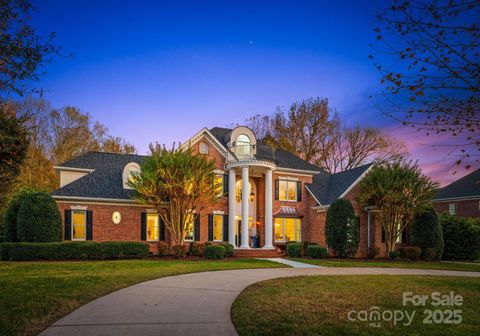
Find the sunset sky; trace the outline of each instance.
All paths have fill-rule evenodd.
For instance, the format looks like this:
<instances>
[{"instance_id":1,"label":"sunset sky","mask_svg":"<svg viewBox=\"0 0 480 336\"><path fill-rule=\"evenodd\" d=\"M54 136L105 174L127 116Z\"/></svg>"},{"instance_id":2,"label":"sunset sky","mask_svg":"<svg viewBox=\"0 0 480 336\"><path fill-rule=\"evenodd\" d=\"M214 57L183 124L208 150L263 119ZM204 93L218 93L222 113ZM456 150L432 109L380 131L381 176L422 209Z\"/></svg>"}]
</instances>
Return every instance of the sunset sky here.
<instances>
[{"instance_id":1,"label":"sunset sky","mask_svg":"<svg viewBox=\"0 0 480 336\"><path fill-rule=\"evenodd\" d=\"M45 96L54 106L75 105L106 125L113 135L121 136L136 146L140 153L146 153L150 142L171 143L185 140L203 127L228 126L233 123L241 123L251 115L271 113L278 106L286 107L292 102L311 97L327 97L346 123L381 127L406 142L413 159L418 159L426 173L445 184L465 174L461 169L455 176L452 160L442 146L432 150L431 144L448 144L449 138L432 138L402 126L385 116L374 105L368 96L380 93L379 74L367 56L373 51L368 45L374 41L375 13L384 1L281 1L222 1L78 1L43 0L34 2L38 10L33 16L33 24L43 36L53 31L65 57L58 57L43 69L46 73L38 84L46 91Z\"/></svg>"}]
</instances>

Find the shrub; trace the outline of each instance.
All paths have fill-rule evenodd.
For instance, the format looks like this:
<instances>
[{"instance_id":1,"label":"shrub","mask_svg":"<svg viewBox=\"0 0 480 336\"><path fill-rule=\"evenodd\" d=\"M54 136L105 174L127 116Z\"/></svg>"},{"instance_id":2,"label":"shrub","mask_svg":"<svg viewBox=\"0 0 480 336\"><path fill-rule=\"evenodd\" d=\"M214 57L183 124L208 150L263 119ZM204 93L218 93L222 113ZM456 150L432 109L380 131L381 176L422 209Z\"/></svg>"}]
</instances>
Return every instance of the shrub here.
<instances>
[{"instance_id":1,"label":"shrub","mask_svg":"<svg viewBox=\"0 0 480 336\"><path fill-rule=\"evenodd\" d=\"M420 247L416 246L403 246L405 247L401 247L397 250L400 252L400 257L411 260L411 261L415 261L419 259L422 253L422 249Z\"/></svg>"},{"instance_id":2,"label":"shrub","mask_svg":"<svg viewBox=\"0 0 480 336\"><path fill-rule=\"evenodd\" d=\"M322 258L326 258L328 254L327 248L319 246L320 245L308 245L306 249L307 254L309 257L317 259Z\"/></svg>"},{"instance_id":3,"label":"shrub","mask_svg":"<svg viewBox=\"0 0 480 336\"><path fill-rule=\"evenodd\" d=\"M169 249L168 244L162 241L161 240L158 244L158 255L161 256L165 256L169 254Z\"/></svg>"},{"instance_id":4,"label":"shrub","mask_svg":"<svg viewBox=\"0 0 480 336\"><path fill-rule=\"evenodd\" d=\"M318 243L307 241L303 241L301 242L302 246L302 250L301 252L302 256L308 255L307 250L308 246L313 245L319 245Z\"/></svg>"},{"instance_id":5,"label":"shrub","mask_svg":"<svg viewBox=\"0 0 480 336\"><path fill-rule=\"evenodd\" d=\"M327 243L332 249L335 255L342 257L353 257L358 248L359 242L359 224L350 201L343 199L338 199L330 206L327 212L326 223L326 228L325 228Z\"/></svg>"},{"instance_id":6,"label":"shrub","mask_svg":"<svg viewBox=\"0 0 480 336\"><path fill-rule=\"evenodd\" d=\"M184 258L187 253L187 246L185 245L174 245L173 248L174 256L178 258Z\"/></svg>"},{"instance_id":7,"label":"shrub","mask_svg":"<svg viewBox=\"0 0 480 336\"><path fill-rule=\"evenodd\" d=\"M7 242L14 242L18 241L17 230L17 218L19 209L26 195L36 192L38 190L26 188L19 191L14 194L10 199L7 205L3 220L3 226L4 240Z\"/></svg>"},{"instance_id":8,"label":"shrub","mask_svg":"<svg viewBox=\"0 0 480 336\"><path fill-rule=\"evenodd\" d=\"M480 222L478 219L459 217L445 213L440 215L440 219L444 236L444 246L443 259L469 260L477 260L480 256Z\"/></svg>"},{"instance_id":9,"label":"shrub","mask_svg":"<svg viewBox=\"0 0 480 336\"><path fill-rule=\"evenodd\" d=\"M390 251L389 254L389 258L391 261L395 261L399 259L400 255L400 252L398 251Z\"/></svg>"},{"instance_id":10,"label":"shrub","mask_svg":"<svg viewBox=\"0 0 480 336\"><path fill-rule=\"evenodd\" d=\"M139 242L64 242L38 243L19 242L15 243L4 243L0 244L0 255L3 260L21 261L36 260L63 260L86 259L90 260L101 259L117 259L144 258L148 256L149 252L149 248L148 244Z\"/></svg>"},{"instance_id":11,"label":"shrub","mask_svg":"<svg viewBox=\"0 0 480 336\"><path fill-rule=\"evenodd\" d=\"M189 256L202 257L204 254L204 250L205 246L203 243L193 242L191 243L190 244L188 254Z\"/></svg>"},{"instance_id":12,"label":"shrub","mask_svg":"<svg viewBox=\"0 0 480 336\"><path fill-rule=\"evenodd\" d=\"M368 256L367 254L368 259L374 259L378 256L380 251L379 248L380 247L375 247L371 246L368 251Z\"/></svg>"},{"instance_id":13,"label":"shrub","mask_svg":"<svg viewBox=\"0 0 480 336\"><path fill-rule=\"evenodd\" d=\"M302 244L297 242L292 242L287 244L286 245L286 251L288 256L291 257L301 257L302 248Z\"/></svg>"},{"instance_id":14,"label":"shrub","mask_svg":"<svg viewBox=\"0 0 480 336\"><path fill-rule=\"evenodd\" d=\"M222 246L224 246L226 251L225 254L226 257L233 257L234 253L234 246L231 244L227 243L223 243Z\"/></svg>"},{"instance_id":15,"label":"shrub","mask_svg":"<svg viewBox=\"0 0 480 336\"><path fill-rule=\"evenodd\" d=\"M435 248L426 248L424 252L423 250L422 253L424 260L429 261L437 261L440 259L437 252Z\"/></svg>"},{"instance_id":16,"label":"shrub","mask_svg":"<svg viewBox=\"0 0 480 336\"><path fill-rule=\"evenodd\" d=\"M225 257L226 251L225 247L221 245L210 245L205 248L205 252L204 254L206 259L222 259Z\"/></svg>"},{"instance_id":17,"label":"shrub","mask_svg":"<svg viewBox=\"0 0 480 336\"><path fill-rule=\"evenodd\" d=\"M56 204L52 197L47 192L36 192L25 195L18 211L17 220L17 237L19 241L30 242L50 242L61 241L62 237L62 229L60 213Z\"/></svg>"},{"instance_id":18,"label":"shrub","mask_svg":"<svg viewBox=\"0 0 480 336\"><path fill-rule=\"evenodd\" d=\"M426 250L432 248L436 250L436 258L440 260L444 247L444 241L443 232L439 217L433 207L429 207L414 216L414 220L410 228L410 243L415 246L419 246L422 250L422 258L426 259Z\"/></svg>"}]
</instances>

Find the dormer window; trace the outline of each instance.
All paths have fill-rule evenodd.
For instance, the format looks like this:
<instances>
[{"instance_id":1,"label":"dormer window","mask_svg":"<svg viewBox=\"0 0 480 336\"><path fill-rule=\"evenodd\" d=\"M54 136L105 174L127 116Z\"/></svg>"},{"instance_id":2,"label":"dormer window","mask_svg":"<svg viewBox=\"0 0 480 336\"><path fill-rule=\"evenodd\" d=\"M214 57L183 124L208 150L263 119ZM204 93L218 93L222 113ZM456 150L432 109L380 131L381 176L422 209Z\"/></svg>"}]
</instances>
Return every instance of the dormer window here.
<instances>
[{"instance_id":1,"label":"dormer window","mask_svg":"<svg viewBox=\"0 0 480 336\"><path fill-rule=\"evenodd\" d=\"M202 154L208 155L209 151L209 145L205 142L200 142L199 147L199 153Z\"/></svg>"},{"instance_id":2,"label":"dormer window","mask_svg":"<svg viewBox=\"0 0 480 336\"><path fill-rule=\"evenodd\" d=\"M127 183L132 180L133 175L137 173L140 173L141 169L140 170L140 165L134 162L129 162L124 168L122 176L123 184L123 188L126 189L132 189Z\"/></svg>"},{"instance_id":3,"label":"dormer window","mask_svg":"<svg viewBox=\"0 0 480 336\"><path fill-rule=\"evenodd\" d=\"M244 134L240 134L237 138L235 144L236 150L236 154L240 156L250 156L251 154L251 142L250 138L246 135Z\"/></svg>"}]
</instances>

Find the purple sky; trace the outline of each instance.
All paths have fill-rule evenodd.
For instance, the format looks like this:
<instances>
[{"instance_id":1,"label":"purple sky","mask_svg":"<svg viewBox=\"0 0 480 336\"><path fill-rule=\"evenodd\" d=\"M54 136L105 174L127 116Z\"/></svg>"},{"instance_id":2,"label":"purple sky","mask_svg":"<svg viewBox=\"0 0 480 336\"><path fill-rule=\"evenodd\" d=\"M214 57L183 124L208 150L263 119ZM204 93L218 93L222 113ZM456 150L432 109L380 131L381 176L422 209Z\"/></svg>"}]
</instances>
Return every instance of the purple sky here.
<instances>
[{"instance_id":1,"label":"purple sky","mask_svg":"<svg viewBox=\"0 0 480 336\"><path fill-rule=\"evenodd\" d=\"M406 141L414 159L419 159L426 172L444 183L458 178L463 172L453 176L451 166L445 163L445 152L431 150L431 139L400 127L375 108L368 97L380 90L379 75L367 55L372 52L368 44L374 41L375 10L383 1L294 1L290 2L266 1L181 2L165 1L76 1L44 0L35 2L38 12L33 15L34 25L42 35L54 31L65 54L72 53L73 57L57 58L45 68L46 74L38 84L48 92L44 96L55 106L74 105L89 113L108 127L113 135L122 136L137 147L140 153L146 153L150 142L168 143L185 140L203 127L224 126L242 122L251 115L271 113L278 106L287 106L294 101L317 96L330 98L330 105L349 123L384 127Z\"/></svg>"}]
</instances>

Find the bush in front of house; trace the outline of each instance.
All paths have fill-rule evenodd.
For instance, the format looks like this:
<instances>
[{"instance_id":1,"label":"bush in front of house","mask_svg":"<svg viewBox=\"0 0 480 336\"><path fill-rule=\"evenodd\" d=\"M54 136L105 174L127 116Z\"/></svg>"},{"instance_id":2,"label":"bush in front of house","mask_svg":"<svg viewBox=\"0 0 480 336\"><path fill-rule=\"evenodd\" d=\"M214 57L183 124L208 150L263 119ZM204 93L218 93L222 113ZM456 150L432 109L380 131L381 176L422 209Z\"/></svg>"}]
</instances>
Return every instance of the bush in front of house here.
<instances>
[{"instance_id":1,"label":"bush in front of house","mask_svg":"<svg viewBox=\"0 0 480 336\"><path fill-rule=\"evenodd\" d=\"M203 243L196 242L192 242L189 247L188 254L190 256L198 257L202 257L204 255L204 251L205 247Z\"/></svg>"},{"instance_id":2,"label":"bush in front of house","mask_svg":"<svg viewBox=\"0 0 480 336\"><path fill-rule=\"evenodd\" d=\"M428 249L436 249L436 259L440 259L444 248L444 239L442 227L440 223L440 219L434 208L430 206L414 216L414 220L410 228L410 242L412 245L420 247L422 250L421 258L427 259L426 253Z\"/></svg>"},{"instance_id":3,"label":"bush in front of house","mask_svg":"<svg viewBox=\"0 0 480 336\"><path fill-rule=\"evenodd\" d=\"M398 251L390 251L388 255L389 255L389 259L392 261L397 261L400 257L400 252Z\"/></svg>"},{"instance_id":4,"label":"bush in front of house","mask_svg":"<svg viewBox=\"0 0 480 336\"><path fill-rule=\"evenodd\" d=\"M290 242L286 244L286 248L287 256L292 257L301 257L302 249L302 244L298 242Z\"/></svg>"},{"instance_id":5,"label":"bush in front of house","mask_svg":"<svg viewBox=\"0 0 480 336\"><path fill-rule=\"evenodd\" d=\"M319 245L318 243L307 241L303 241L301 242L302 246L302 250L301 252L302 256L304 256L308 255L307 252L307 247L311 245Z\"/></svg>"},{"instance_id":6,"label":"bush in front of house","mask_svg":"<svg viewBox=\"0 0 480 336\"><path fill-rule=\"evenodd\" d=\"M173 252L175 257L178 258L184 258L186 255L188 250L188 246L186 245L174 245L173 248Z\"/></svg>"},{"instance_id":7,"label":"bush in front of house","mask_svg":"<svg viewBox=\"0 0 480 336\"><path fill-rule=\"evenodd\" d=\"M17 219L17 235L18 241L25 242L54 242L62 240L62 234L61 215L55 202L51 196L45 192L36 192L32 193L29 193L23 197L23 200L18 210Z\"/></svg>"},{"instance_id":8,"label":"bush in front of house","mask_svg":"<svg viewBox=\"0 0 480 336\"><path fill-rule=\"evenodd\" d=\"M358 248L359 242L359 224L352 205L347 199L338 199L330 206L327 212L325 232L328 246L331 247L335 255L341 257L353 257Z\"/></svg>"},{"instance_id":9,"label":"bush in front of house","mask_svg":"<svg viewBox=\"0 0 480 336\"><path fill-rule=\"evenodd\" d=\"M205 252L204 254L205 258L210 259L222 259L225 257L226 251L225 247L221 245L210 245L205 247Z\"/></svg>"},{"instance_id":10,"label":"bush in front of house","mask_svg":"<svg viewBox=\"0 0 480 336\"><path fill-rule=\"evenodd\" d=\"M234 253L234 246L232 244L226 243L224 243L221 245L225 247L225 256L228 257L233 257Z\"/></svg>"},{"instance_id":11,"label":"bush in front of house","mask_svg":"<svg viewBox=\"0 0 480 336\"><path fill-rule=\"evenodd\" d=\"M14 242L18 241L17 230L17 218L19 209L25 197L29 194L34 193L39 191L34 189L29 188L25 188L20 190L14 194L13 194L8 203L3 219L3 225L4 241L9 242Z\"/></svg>"},{"instance_id":12,"label":"bush in front of house","mask_svg":"<svg viewBox=\"0 0 480 336\"><path fill-rule=\"evenodd\" d=\"M368 251L367 258L370 259L374 259L379 255L380 251L379 247L373 246L371 246Z\"/></svg>"},{"instance_id":13,"label":"bush in front of house","mask_svg":"<svg viewBox=\"0 0 480 336\"><path fill-rule=\"evenodd\" d=\"M321 259L326 258L328 254L327 248L319 245L308 245L306 249L306 253L310 258Z\"/></svg>"},{"instance_id":14,"label":"bush in front of house","mask_svg":"<svg viewBox=\"0 0 480 336\"><path fill-rule=\"evenodd\" d=\"M62 242L40 243L18 242L7 242L0 244L0 255L3 260L19 261L40 260L93 260L116 259L146 258L149 254L149 244L138 242Z\"/></svg>"},{"instance_id":15,"label":"bush in front of house","mask_svg":"<svg viewBox=\"0 0 480 336\"><path fill-rule=\"evenodd\" d=\"M398 252L400 253L400 257L414 261L418 260L422 254L422 250L420 247L416 246L406 246L398 248Z\"/></svg>"},{"instance_id":16,"label":"bush in front of house","mask_svg":"<svg viewBox=\"0 0 480 336\"><path fill-rule=\"evenodd\" d=\"M163 241L160 241L158 244L158 255L161 256L167 256L169 253L169 247L167 243Z\"/></svg>"},{"instance_id":17,"label":"bush in front of house","mask_svg":"<svg viewBox=\"0 0 480 336\"><path fill-rule=\"evenodd\" d=\"M444 238L444 246L443 259L460 260L477 260L480 256L480 220L472 218L454 216L446 213L440 214L440 221L442 226Z\"/></svg>"}]
</instances>

